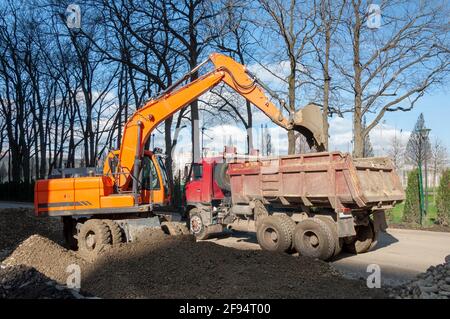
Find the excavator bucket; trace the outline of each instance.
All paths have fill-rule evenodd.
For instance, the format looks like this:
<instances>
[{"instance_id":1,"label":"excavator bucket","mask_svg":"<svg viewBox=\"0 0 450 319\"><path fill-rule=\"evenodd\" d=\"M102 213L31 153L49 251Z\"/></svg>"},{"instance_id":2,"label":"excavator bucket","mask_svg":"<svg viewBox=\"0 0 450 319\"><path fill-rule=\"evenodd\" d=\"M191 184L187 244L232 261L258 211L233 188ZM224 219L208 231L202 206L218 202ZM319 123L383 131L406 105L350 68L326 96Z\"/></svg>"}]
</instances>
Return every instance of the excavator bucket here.
<instances>
[{"instance_id":1,"label":"excavator bucket","mask_svg":"<svg viewBox=\"0 0 450 319\"><path fill-rule=\"evenodd\" d=\"M324 131L322 113L319 106L314 104L310 103L298 111L294 114L293 119L294 129L305 136L310 147L316 146L317 151L325 151L324 143L324 139L325 135Z\"/></svg>"}]
</instances>

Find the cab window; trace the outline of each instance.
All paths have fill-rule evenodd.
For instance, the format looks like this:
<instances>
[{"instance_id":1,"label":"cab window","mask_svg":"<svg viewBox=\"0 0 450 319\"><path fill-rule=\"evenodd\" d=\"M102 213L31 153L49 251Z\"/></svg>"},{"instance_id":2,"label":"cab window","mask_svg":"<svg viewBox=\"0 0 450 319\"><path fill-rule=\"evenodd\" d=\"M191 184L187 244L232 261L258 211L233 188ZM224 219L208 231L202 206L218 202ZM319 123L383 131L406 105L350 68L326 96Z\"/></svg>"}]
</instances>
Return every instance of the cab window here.
<instances>
[{"instance_id":1,"label":"cab window","mask_svg":"<svg viewBox=\"0 0 450 319\"><path fill-rule=\"evenodd\" d=\"M202 178L203 172L203 166L200 164L194 163L192 166L192 180L198 180Z\"/></svg>"},{"instance_id":2,"label":"cab window","mask_svg":"<svg viewBox=\"0 0 450 319\"><path fill-rule=\"evenodd\" d=\"M162 173L163 183L166 187L168 184L168 178L166 168L164 162L161 157L157 157L158 165L159 163L161 173Z\"/></svg>"},{"instance_id":3,"label":"cab window","mask_svg":"<svg viewBox=\"0 0 450 319\"><path fill-rule=\"evenodd\" d=\"M150 158L145 156L143 159L142 168L142 187L147 190L153 190L160 189L160 182L158 176L157 171L153 162Z\"/></svg>"}]
</instances>

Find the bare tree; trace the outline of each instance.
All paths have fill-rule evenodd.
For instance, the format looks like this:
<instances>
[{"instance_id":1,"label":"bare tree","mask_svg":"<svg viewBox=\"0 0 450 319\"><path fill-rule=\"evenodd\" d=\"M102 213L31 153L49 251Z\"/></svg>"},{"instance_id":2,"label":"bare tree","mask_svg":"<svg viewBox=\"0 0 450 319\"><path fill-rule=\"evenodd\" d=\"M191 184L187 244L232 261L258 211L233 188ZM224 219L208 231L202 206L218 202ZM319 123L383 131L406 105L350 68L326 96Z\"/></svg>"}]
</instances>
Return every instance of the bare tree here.
<instances>
[{"instance_id":1,"label":"bare tree","mask_svg":"<svg viewBox=\"0 0 450 319\"><path fill-rule=\"evenodd\" d=\"M425 160L430 158L431 151L431 146L426 128L423 114L421 113L410 136L408 141L406 147L405 155L408 162L416 166L423 165Z\"/></svg>"},{"instance_id":2,"label":"bare tree","mask_svg":"<svg viewBox=\"0 0 450 319\"><path fill-rule=\"evenodd\" d=\"M262 25L265 31L274 38L276 45L272 41L272 48L277 48L274 59L279 60L288 60L288 74L286 78L274 74L270 69L265 68L280 80L286 84L287 88L288 105L287 106L288 110L292 115L298 108L298 99L297 92L299 88L303 83L299 81L299 76L307 71L302 63L305 57L309 52L309 47L310 43L318 31L313 21L316 14L315 8L305 2L293 0L288 1L276 0L258 0L261 6L268 16L265 21L263 20ZM288 153L292 155L295 151L296 133L292 130L288 130Z\"/></svg>"},{"instance_id":3,"label":"bare tree","mask_svg":"<svg viewBox=\"0 0 450 319\"><path fill-rule=\"evenodd\" d=\"M222 33L214 38L215 46L221 51L229 55L244 65L248 62L248 55L254 48L255 41L252 35L252 31L254 27L248 17L247 18L250 7L248 2L239 0L229 0L225 8L224 14L219 16L214 24L221 23L225 28L218 31ZM247 134L247 152L250 153L253 148L253 117L251 103L245 99L245 111L243 112L239 106L230 102L227 97L221 96L221 98L224 103L222 108L218 108L221 112L225 106L229 106L232 111L236 113L237 117L245 127ZM246 116L242 116L244 112Z\"/></svg>"},{"instance_id":4,"label":"bare tree","mask_svg":"<svg viewBox=\"0 0 450 319\"><path fill-rule=\"evenodd\" d=\"M322 110L324 134L324 144L326 151L328 148L328 129L329 131L328 118L330 115L330 96L334 90L332 90L332 56L332 46L335 35L341 22L342 15L346 4L346 0L335 1L327 0L320 0L317 4L319 13L318 17L319 21L319 32L315 38L311 42L315 50L322 74Z\"/></svg>"},{"instance_id":5,"label":"bare tree","mask_svg":"<svg viewBox=\"0 0 450 319\"><path fill-rule=\"evenodd\" d=\"M436 187L438 184L437 177L443 170L448 165L447 160L448 162L448 151L443 143L439 138L435 137L433 140L431 147L431 166L433 174L433 187ZM433 193L436 194L436 192Z\"/></svg>"},{"instance_id":6,"label":"bare tree","mask_svg":"<svg viewBox=\"0 0 450 319\"><path fill-rule=\"evenodd\" d=\"M163 29L171 33L176 40L173 44L172 49L187 62L187 69L192 70L197 66L205 50L220 33L210 27L216 16L221 13L222 4L220 1L204 0L166 0L161 2L160 10L156 13L155 18L161 22ZM198 161L200 154L199 127L199 112L198 101L194 100L190 105L191 128L192 148L193 161ZM191 73L190 80L192 81L198 78L198 72ZM216 29L222 26L215 26Z\"/></svg>"},{"instance_id":7,"label":"bare tree","mask_svg":"<svg viewBox=\"0 0 450 319\"><path fill-rule=\"evenodd\" d=\"M388 156L392 159L393 163L397 170L399 170L403 167L405 159L405 146L400 137L396 134L391 138L391 139L389 143L388 154Z\"/></svg>"},{"instance_id":8,"label":"bare tree","mask_svg":"<svg viewBox=\"0 0 450 319\"><path fill-rule=\"evenodd\" d=\"M354 96L353 103L354 156L363 156L364 139L383 117L388 112L411 110L419 99L428 91L437 85L442 84L442 80L448 73L450 64L449 53L442 48L441 44L445 43L449 31L447 26L449 10L448 3L444 2L422 2L414 3L400 0L396 1L385 1L380 5L383 16L382 24L378 30L369 28L367 24L368 14L366 3L360 0L352 0L348 7L343 25L347 32L345 37L340 40L342 53L348 51L347 43L350 43L352 52L351 65L345 65L345 58L335 63L346 79L350 90L345 91ZM362 119L366 114L370 114L372 119L366 128L362 128Z\"/></svg>"}]
</instances>

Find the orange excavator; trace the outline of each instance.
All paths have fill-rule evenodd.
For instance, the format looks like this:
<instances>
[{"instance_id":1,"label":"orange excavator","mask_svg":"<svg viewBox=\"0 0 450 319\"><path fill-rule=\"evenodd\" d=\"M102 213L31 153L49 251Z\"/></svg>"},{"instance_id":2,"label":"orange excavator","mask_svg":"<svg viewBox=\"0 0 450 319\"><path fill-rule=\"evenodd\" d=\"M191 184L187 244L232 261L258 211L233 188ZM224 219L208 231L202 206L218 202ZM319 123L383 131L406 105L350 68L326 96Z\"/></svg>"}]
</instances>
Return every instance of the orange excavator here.
<instances>
[{"instance_id":1,"label":"orange excavator","mask_svg":"<svg viewBox=\"0 0 450 319\"><path fill-rule=\"evenodd\" d=\"M286 118L283 114L283 102L278 109L265 92L277 97L274 93L249 72L247 68L228 57L221 54L214 53L205 61L189 72L173 85L132 114L126 124L120 149L109 152L105 161L102 174L97 174L93 171L85 171L85 174L62 170L60 178L53 178L37 181L35 187L35 212L37 216L52 216L63 217L65 238L70 247L77 247L89 254L98 252L105 245L114 244L123 240L132 241L139 229L146 227L155 227L173 219L168 209L170 197L163 157L159 152L145 150L145 145L154 130L159 124L203 94L223 82L262 111L276 124L286 129L294 129L305 135L309 144L315 145L319 151L323 146L322 113L317 105L310 104ZM207 62L212 62L214 69L183 85L194 73L198 72ZM167 223L164 226L172 228L171 232L188 232L181 224Z\"/></svg>"}]
</instances>

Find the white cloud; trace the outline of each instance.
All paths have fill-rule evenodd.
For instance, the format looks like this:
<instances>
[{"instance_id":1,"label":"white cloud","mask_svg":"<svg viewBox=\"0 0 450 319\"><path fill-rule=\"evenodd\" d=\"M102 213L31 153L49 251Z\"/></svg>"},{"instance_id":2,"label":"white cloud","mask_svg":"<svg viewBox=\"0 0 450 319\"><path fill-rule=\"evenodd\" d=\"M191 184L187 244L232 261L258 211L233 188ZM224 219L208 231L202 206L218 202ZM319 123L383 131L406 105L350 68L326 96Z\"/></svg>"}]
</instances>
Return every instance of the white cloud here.
<instances>
[{"instance_id":1,"label":"white cloud","mask_svg":"<svg viewBox=\"0 0 450 319\"><path fill-rule=\"evenodd\" d=\"M282 61L269 64L264 66L264 67L259 64L254 64L248 65L249 70L256 75L257 78L265 84L274 89L279 89L286 86L286 82L281 79L286 79L289 73L289 61L285 60L287 61Z\"/></svg>"},{"instance_id":2,"label":"white cloud","mask_svg":"<svg viewBox=\"0 0 450 319\"><path fill-rule=\"evenodd\" d=\"M372 129L369 134L371 143L376 156L382 156L387 154L391 145L391 142L395 136L404 144L406 145L411 132L397 129L397 128L385 123L380 123L379 125ZM336 117L331 119L329 124L330 126L329 134L330 150L352 151L352 142L353 136L352 129L352 120L345 118Z\"/></svg>"}]
</instances>

